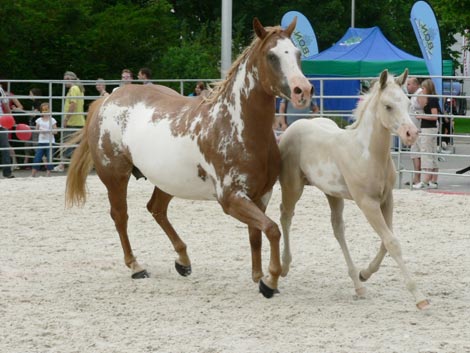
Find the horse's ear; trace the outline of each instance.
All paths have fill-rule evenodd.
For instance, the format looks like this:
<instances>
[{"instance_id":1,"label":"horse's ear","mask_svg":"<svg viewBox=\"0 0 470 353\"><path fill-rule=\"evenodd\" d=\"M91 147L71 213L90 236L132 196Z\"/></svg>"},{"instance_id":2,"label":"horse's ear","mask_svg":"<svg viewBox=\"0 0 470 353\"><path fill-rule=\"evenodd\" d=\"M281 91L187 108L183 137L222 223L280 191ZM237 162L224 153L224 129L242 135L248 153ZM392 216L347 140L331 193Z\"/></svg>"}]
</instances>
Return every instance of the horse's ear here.
<instances>
[{"instance_id":1,"label":"horse's ear","mask_svg":"<svg viewBox=\"0 0 470 353\"><path fill-rule=\"evenodd\" d=\"M257 17L256 16L253 20L253 28L256 34L260 39L264 39L264 36L265 38L267 32L266 31L264 27L261 23Z\"/></svg>"},{"instance_id":2,"label":"horse's ear","mask_svg":"<svg viewBox=\"0 0 470 353\"><path fill-rule=\"evenodd\" d=\"M386 69L384 70L383 70L380 76L379 81L380 85L380 89L383 90L386 86L388 75L388 70Z\"/></svg>"},{"instance_id":3,"label":"horse's ear","mask_svg":"<svg viewBox=\"0 0 470 353\"><path fill-rule=\"evenodd\" d=\"M406 82L408 75L409 72L407 68L406 68L404 72L398 77L395 80L395 81L399 86L403 86Z\"/></svg>"},{"instance_id":4,"label":"horse's ear","mask_svg":"<svg viewBox=\"0 0 470 353\"><path fill-rule=\"evenodd\" d=\"M295 16L293 20L286 30L285 30L289 37L291 37L292 34L296 27L297 20L297 16Z\"/></svg>"}]
</instances>

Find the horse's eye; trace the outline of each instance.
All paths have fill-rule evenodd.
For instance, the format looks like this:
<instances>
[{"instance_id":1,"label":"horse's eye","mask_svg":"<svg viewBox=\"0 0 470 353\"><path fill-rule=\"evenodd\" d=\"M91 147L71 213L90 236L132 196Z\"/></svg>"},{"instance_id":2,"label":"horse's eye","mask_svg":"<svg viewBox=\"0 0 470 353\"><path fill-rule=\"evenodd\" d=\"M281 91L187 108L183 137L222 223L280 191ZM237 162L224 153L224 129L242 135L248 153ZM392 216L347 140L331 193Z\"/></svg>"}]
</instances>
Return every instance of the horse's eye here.
<instances>
[{"instance_id":1,"label":"horse's eye","mask_svg":"<svg viewBox=\"0 0 470 353\"><path fill-rule=\"evenodd\" d=\"M389 105L385 105L386 110L388 111L392 110L392 107Z\"/></svg>"},{"instance_id":2,"label":"horse's eye","mask_svg":"<svg viewBox=\"0 0 470 353\"><path fill-rule=\"evenodd\" d=\"M267 56L268 60L272 61L273 62L277 61L277 57L276 54L275 54L271 52L269 52Z\"/></svg>"}]
</instances>

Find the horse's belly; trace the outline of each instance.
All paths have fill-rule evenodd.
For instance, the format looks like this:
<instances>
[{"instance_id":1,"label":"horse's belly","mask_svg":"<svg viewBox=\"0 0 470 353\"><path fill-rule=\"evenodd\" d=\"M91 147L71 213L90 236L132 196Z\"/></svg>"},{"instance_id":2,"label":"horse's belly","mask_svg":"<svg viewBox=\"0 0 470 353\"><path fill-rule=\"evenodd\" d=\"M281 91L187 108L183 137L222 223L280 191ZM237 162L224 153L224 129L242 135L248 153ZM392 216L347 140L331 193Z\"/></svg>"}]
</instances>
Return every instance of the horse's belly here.
<instances>
[{"instance_id":1,"label":"horse's belly","mask_svg":"<svg viewBox=\"0 0 470 353\"><path fill-rule=\"evenodd\" d=\"M174 136L163 123L152 127L148 125L145 131L140 130L138 135L130 132L124 137L124 144L128 147L133 163L144 175L147 179L160 189L169 194L180 198L200 200L215 200L216 196L213 175L196 142L188 136Z\"/></svg>"},{"instance_id":2,"label":"horse's belly","mask_svg":"<svg viewBox=\"0 0 470 353\"><path fill-rule=\"evenodd\" d=\"M306 163L302 168L305 176L309 184L317 187L326 194L333 196L349 199L351 198L346 182L339 168L336 163L330 160L323 160L314 162Z\"/></svg>"},{"instance_id":3,"label":"horse's belly","mask_svg":"<svg viewBox=\"0 0 470 353\"><path fill-rule=\"evenodd\" d=\"M147 175L145 174L150 182L165 192L176 197L185 199L196 200L216 200L216 191L213 182L209 180L204 181L190 174L189 171L182 168L176 168L172 169L167 169L171 173L162 173L158 171L162 169L156 169L153 173L151 172Z\"/></svg>"}]
</instances>

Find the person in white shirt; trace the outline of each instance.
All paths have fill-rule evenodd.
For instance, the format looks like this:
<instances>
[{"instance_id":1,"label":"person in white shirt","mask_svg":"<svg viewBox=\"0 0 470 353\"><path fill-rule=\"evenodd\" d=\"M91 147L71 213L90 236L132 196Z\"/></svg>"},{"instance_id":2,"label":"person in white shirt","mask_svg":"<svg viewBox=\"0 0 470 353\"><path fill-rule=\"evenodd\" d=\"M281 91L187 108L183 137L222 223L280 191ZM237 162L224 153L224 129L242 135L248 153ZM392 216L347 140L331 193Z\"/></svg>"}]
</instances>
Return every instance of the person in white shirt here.
<instances>
[{"instance_id":1,"label":"person in white shirt","mask_svg":"<svg viewBox=\"0 0 470 353\"><path fill-rule=\"evenodd\" d=\"M407 81L407 91L410 96L411 105L410 106L410 115L411 119L418 129L419 131L421 127L421 120L416 118L416 116L424 114L423 108L420 105L418 101L418 95L422 94L422 89L419 80L415 77L410 77ZM421 179L421 155L419 154L420 148L419 139L410 147L411 157L413 163L413 167L415 172L413 175L412 185L416 185L420 183ZM408 181L405 185L409 185Z\"/></svg>"},{"instance_id":2,"label":"person in white shirt","mask_svg":"<svg viewBox=\"0 0 470 353\"><path fill-rule=\"evenodd\" d=\"M42 103L40 107L41 117L36 120L36 130L39 130L38 137L38 144L35 155L34 160L35 165L33 166L32 173L32 177L36 177L40 167L37 163L41 163L44 156L47 158L47 161L51 162L51 154L52 146L55 142L55 138L54 135L57 134L57 122L50 114L49 103ZM52 164L46 164L47 172L46 176L50 176L50 173L53 168Z\"/></svg>"}]
</instances>

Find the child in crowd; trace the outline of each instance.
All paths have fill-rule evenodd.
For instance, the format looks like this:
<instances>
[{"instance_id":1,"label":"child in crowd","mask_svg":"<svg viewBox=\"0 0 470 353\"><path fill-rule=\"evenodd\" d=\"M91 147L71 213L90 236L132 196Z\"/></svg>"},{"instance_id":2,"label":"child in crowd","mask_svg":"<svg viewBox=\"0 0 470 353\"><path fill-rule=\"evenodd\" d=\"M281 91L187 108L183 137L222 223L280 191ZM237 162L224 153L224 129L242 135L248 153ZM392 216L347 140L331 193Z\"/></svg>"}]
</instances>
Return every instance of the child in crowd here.
<instances>
[{"instance_id":1,"label":"child in crowd","mask_svg":"<svg viewBox=\"0 0 470 353\"><path fill-rule=\"evenodd\" d=\"M39 130L38 137L38 144L36 150L34 159L34 163L41 163L44 156L50 161L52 146L55 142L54 136L58 131L52 131L57 129L57 122L50 114L49 103L42 103L40 106L41 117L36 120L36 130ZM32 177L36 177L37 173L40 169L40 165L34 165L32 171ZM50 172L53 168L52 164L47 164L47 176L50 176Z\"/></svg>"}]
</instances>

